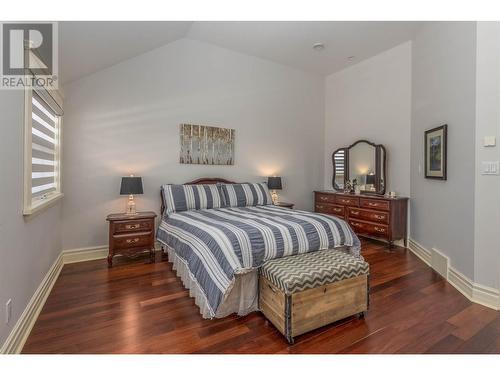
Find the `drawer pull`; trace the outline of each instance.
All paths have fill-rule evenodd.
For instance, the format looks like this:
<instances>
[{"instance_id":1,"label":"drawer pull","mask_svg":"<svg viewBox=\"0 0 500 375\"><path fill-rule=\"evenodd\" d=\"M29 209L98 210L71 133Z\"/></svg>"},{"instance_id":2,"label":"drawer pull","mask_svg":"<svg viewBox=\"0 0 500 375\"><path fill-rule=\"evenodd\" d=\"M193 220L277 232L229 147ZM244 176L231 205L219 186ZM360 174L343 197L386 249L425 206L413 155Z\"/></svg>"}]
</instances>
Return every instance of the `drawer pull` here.
<instances>
[{"instance_id":1,"label":"drawer pull","mask_svg":"<svg viewBox=\"0 0 500 375\"><path fill-rule=\"evenodd\" d=\"M317 205L315 206L319 209L323 209L324 206L322 205Z\"/></svg>"},{"instance_id":2,"label":"drawer pull","mask_svg":"<svg viewBox=\"0 0 500 375\"><path fill-rule=\"evenodd\" d=\"M139 238L135 238L133 239L127 239L126 241L128 244L135 243L139 242Z\"/></svg>"},{"instance_id":3,"label":"drawer pull","mask_svg":"<svg viewBox=\"0 0 500 375\"><path fill-rule=\"evenodd\" d=\"M340 212L343 210L340 208L334 208L332 209L336 212Z\"/></svg>"},{"instance_id":4,"label":"drawer pull","mask_svg":"<svg viewBox=\"0 0 500 375\"><path fill-rule=\"evenodd\" d=\"M368 205L372 207L377 207L378 205L378 203L368 202Z\"/></svg>"},{"instance_id":5,"label":"drawer pull","mask_svg":"<svg viewBox=\"0 0 500 375\"><path fill-rule=\"evenodd\" d=\"M359 211L351 211L351 214L355 215L359 215Z\"/></svg>"},{"instance_id":6,"label":"drawer pull","mask_svg":"<svg viewBox=\"0 0 500 375\"><path fill-rule=\"evenodd\" d=\"M341 202L344 203L349 203L349 200L343 199L341 199Z\"/></svg>"},{"instance_id":7,"label":"drawer pull","mask_svg":"<svg viewBox=\"0 0 500 375\"><path fill-rule=\"evenodd\" d=\"M140 224L128 224L124 227L127 229L136 229L140 227Z\"/></svg>"},{"instance_id":8,"label":"drawer pull","mask_svg":"<svg viewBox=\"0 0 500 375\"><path fill-rule=\"evenodd\" d=\"M385 229L384 228L380 228L376 226L375 225L374 230L378 231L376 232L385 233Z\"/></svg>"},{"instance_id":9,"label":"drawer pull","mask_svg":"<svg viewBox=\"0 0 500 375\"><path fill-rule=\"evenodd\" d=\"M351 222L351 225L358 227L359 227L363 226L359 223L355 223Z\"/></svg>"},{"instance_id":10,"label":"drawer pull","mask_svg":"<svg viewBox=\"0 0 500 375\"><path fill-rule=\"evenodd\" d=\"M327 201L328 199L329 198L325 196L321 196L320 199L324 201Z\"/></svg>"},{"instance_id":11,"label":"drawer pull","mask_svg":"<svg viewBox=\"0 0 500 375\"><path fill-rule=\"evenodd\" d=\"M380 220L381 220L385 219L385 215L379 215L375 214L374 217Z\"/></svg>"}]
</instances>

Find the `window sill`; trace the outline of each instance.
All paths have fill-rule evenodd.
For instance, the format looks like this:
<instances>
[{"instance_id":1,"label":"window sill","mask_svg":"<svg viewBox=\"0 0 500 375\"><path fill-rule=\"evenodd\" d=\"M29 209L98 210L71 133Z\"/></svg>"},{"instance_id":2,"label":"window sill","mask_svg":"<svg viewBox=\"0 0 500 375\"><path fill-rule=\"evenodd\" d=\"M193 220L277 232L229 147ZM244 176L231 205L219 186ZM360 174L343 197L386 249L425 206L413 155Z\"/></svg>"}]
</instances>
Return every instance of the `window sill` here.
<instances>
[{"instance_id":1,"label":"window sill","mask_svg":"<svg viewBox=\"0 0 500 375\"><path fill-rule=\"evenodd\" d=\"M42 212L55 204L61 199L63 198L64 194L62 193L57 193L52 195L48 198L40 201L30 207L23 210L23 215L26 217L31 217Z\"/></svg>"}]
</instances>

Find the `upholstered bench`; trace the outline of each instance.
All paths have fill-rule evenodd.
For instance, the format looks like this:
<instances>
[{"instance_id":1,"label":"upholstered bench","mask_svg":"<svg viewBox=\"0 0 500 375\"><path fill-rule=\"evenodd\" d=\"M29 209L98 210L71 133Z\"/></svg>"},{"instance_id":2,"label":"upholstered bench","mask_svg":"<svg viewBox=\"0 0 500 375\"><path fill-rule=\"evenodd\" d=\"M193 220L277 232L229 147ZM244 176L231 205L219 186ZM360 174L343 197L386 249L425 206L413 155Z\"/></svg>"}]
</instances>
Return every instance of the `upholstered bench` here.
<instances>
[{"instance_id":1,"label":"upholstered bench","mask_svg":"<svg viewBox=\"0 0 500 375\"><path fill-rule=\"evenodd\" d=\"M266 261L260 270L259 287L259 307L261 311L287 339L289 343L293 345L293 338L299 335L347 317L357 314L362 318L369 305L369 265L365 261L339 250L322 250L313 252Z\"/></svg>"}]
</instances>

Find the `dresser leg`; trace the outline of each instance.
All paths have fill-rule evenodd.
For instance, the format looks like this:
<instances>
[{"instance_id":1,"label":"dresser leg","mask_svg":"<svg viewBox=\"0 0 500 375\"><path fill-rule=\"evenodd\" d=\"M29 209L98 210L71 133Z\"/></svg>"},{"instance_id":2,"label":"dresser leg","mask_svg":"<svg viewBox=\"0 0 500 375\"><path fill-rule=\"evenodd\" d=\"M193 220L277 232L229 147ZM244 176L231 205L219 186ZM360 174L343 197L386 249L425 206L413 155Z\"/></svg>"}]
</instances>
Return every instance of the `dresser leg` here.
<instances>
[{"instance_id":1,"label":"dresser leg","mask_svg":"<svg viewBox=\"0 0 500 375\"><path fill-rule=\"evenodd\" d=\"M391 249L394 247L394 241L391 240L390 239L388 248Z\"/></svg>"},{"instance_id":2,"label":"dresser leg","mask_svg":"<svg viewBox=\"0 0 500 375\"><path fill-rule=\"evenodd\" d=\"M151 249L150 250L150 257L151 263L155 263L155 249L153 248Z\"/></svg>"},{"instance_id":3,"label":"dresser leg","mask_svg":"<svg viewBox=\"0 0 500 375\"><path fill-rule=\"evenodd\" d=\"M112 261L113 257L112 255L108 255L107 260L108 264L108 268L112 268Z\"/></svg>"}]
</instances>

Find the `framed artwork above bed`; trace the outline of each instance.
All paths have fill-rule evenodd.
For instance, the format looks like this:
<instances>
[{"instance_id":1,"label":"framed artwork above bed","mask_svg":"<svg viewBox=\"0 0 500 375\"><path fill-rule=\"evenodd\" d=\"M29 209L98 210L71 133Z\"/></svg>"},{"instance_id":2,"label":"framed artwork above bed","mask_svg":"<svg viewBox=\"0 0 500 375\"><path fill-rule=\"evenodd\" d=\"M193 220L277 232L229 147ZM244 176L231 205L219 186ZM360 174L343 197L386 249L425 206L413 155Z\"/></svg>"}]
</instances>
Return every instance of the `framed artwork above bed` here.
<instances>
[{"instance_id":1,"label":"framed artwork above bed","mask_svg":"<svg viewBox=\"0 0 500 375\"><path fill-rule=\"evenodd\" d=\"M234 165L234 146L235 130L226 128L189 124L180 124L180 164L187 164L222 165Z\"/></svg>"}]
</instances>

